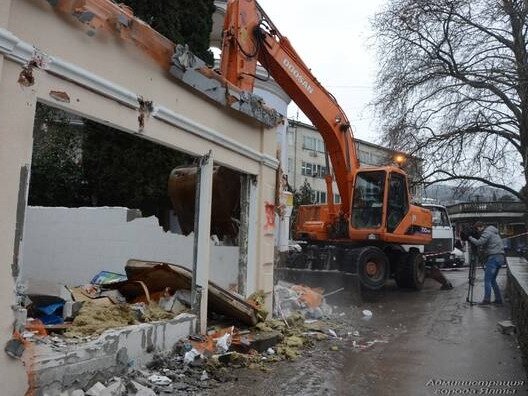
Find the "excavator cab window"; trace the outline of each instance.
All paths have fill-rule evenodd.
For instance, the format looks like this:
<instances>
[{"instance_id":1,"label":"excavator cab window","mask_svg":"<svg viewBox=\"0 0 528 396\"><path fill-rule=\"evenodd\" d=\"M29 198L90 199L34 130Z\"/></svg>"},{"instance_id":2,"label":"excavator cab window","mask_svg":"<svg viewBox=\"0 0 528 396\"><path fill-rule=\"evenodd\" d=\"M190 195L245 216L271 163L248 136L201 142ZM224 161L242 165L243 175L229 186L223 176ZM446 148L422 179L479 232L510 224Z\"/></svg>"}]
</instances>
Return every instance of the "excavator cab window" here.
<instances>
[{"instance_id":1,"label":"excavator cab window","mask_svg":"<svg viewBox=\"0 0 528 396\"><path fill-rule=\"evenodd\" d=\"M372 228L380 228L382 224L384 193L384 188L386 173L382 171L372 171L368 172L359 172L356 177L353 200L352 217L352 227L357 229Z\"/></svg>"},{"instance_id":2,"label":"excavator cab window","mask_svg":"<svg viewBox=\"0 0 528 396\"><path fill-rule=\"evenodd\" d=\"M407 195L406 180L403 175L396 173L391 173L389 184L389 192L387 210L387 232L393 232L404 218L408 210L408 202Z\"/></svg>"}]
</instances>

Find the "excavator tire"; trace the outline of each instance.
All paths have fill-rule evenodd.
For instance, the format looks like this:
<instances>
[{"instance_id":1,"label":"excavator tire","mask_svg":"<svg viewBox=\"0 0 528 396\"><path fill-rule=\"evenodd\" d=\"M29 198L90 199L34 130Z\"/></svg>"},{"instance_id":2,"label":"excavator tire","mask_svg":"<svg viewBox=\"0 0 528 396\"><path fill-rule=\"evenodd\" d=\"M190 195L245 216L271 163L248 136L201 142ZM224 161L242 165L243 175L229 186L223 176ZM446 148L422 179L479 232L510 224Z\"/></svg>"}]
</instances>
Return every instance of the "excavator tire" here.
<instances>
[{"instance_id":1,"label":"excavator tire","mask_svg":"<svg viewBox=\"0 0 528 396\"><path fill-rule=\"evenodd\" d=\"M409 252L401 255L399 264L395 274L395 279L398 287L419 290L423 289L426 273L425 262L421 253L414 251Z\"/></svg>"},{"instance_id":2,"label":"excavator tire","mask_svg":"<svg viewBox=\"0 0 528 396\"><path fill-rule=\"evenodd\" d=\"M357 249L357 255L356 257L358 276L360 283L364 288L372 290L377 290L384 286L385 282L386 282L389 270L388 259L384 252L378 248L370 246L365 248Z\"/></svg>"}]
</instances>

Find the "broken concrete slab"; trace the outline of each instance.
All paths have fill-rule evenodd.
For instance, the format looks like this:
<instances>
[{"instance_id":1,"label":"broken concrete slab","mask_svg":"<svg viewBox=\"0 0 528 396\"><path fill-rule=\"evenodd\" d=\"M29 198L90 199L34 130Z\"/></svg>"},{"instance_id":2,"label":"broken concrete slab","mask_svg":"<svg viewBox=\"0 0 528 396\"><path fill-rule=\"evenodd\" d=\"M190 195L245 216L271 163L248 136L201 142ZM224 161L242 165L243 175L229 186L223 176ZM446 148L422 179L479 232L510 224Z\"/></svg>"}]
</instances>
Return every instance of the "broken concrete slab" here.
<instances>
[{"instance_id":1,"label":"broken concrete slab","mask_svg":"<svg viewBox=\"0 0 528 396\"><path fill-rule=\"evenodd\" d=\"M107 389L102 383L98 382L91 387L87 390L86 395L87 396L102 396L103 392Z\"/></svg>"},{"instance_id":2,"label":"broken concrete slab","mask_svg":"<svg viewBox=\"0 0 528 396\"><path fill-rule=\"evenodd\" d=\"M133 387L132 392L133 390L135 396L156 396L156 394L153 390L134 381L131 381L131 387Z\"/></svg>"},{"instance_id":3,"label":"broken concrete slab","mask_svg":"<svg viewBox=\"0 0 528 396\"><path fill-rule=\"evenodd\" d=\"M189 51L189 47L177 44L171 60L170 74L191 88L208 97L221 105L227 106L256 119L270 129L282 123L283 116L274 109L266 105L261 97L250 92L242 91L213 70L205 65L204 61L197 57Z\"/></svg>"},{"instance_id":4,"label":"broken concrete slab","mask_svg":"<svg viewBox=\"0 0 528 396\"><path fill-rule=\"evenodd\" d=\"M191 290L192 271L184 267L179 265L160 262L154 262L138 260L128 260L125 269L128 279L127 281L114 283L103 286L108 288L117 289L129 300L133 299L145 294L144 285L150 294L163 292L167 288L174 290ZM213 282L209 282L209 289L208 306L209 310L228 316L248 325L255 325L257 322L257 316L256 309L240 297L222 288Z\"/></svg>"},{"instance_id":5,"label":"broken concrete slab","mask_svg":"<svg viewBox=\"0 0 528 396\"><path fill-rule=\"evenodd\" d=\"M66 390L84 388L96 382L103 382L109 380L113 377L121 375L129 369L137 369L149 363L154 357L154 352L170 352L176 342L183 338L187 338L196 324L196 316L184 313L171 320L160 322L145 323L112 330L107 330L96 339L85 343L58 347L41 342L32 343L31 348L27 348L22 358L27 364L29 374L34 380L31 390L36 394L53 393L57 388Z\"/></svg>"}]
</instances>

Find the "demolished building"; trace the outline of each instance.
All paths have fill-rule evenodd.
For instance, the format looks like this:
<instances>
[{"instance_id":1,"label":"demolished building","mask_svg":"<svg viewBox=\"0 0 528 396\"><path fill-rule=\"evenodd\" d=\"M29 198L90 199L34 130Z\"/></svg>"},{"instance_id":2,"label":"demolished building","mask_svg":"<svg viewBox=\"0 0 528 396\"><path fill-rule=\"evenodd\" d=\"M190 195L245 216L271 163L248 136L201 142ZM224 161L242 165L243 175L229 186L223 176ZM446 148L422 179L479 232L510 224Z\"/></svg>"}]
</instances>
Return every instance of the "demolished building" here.
<instances>
[{"instance_id":1,"label":"demolished building","mask_svg":"<svg viewBox=\"0 0 528 396\"><path fill-rule=\"evenodd\" d=\"M264 105L260 99L238 93L220 79L211 80L212 71L200 63L191 63L188 52L178 52L177 70L172 70L176 46L142 22L134 18L130 10L105 0L82 1L8 0L0 3L0 137L0 182L3 187L0 246L2 257L0 296L0 341L4 346L12 336L18 298L19 275L24 272L24 243L28 186L33 145L33 128L36 104L41 103L198 157L205 155L211 150L215 162L243 174L244 207L246 211L241 229L244 237L239 247L242 251L229 270L237 274L238 291L245 297L258 290L263 290L270 302L273 284L274 222L269 219L275 201L276 173L280 162L276 159L276 126L282 122L281 115ZM28 387L28 381L35 381L31 365L24 367L21 361L2 354L0 358L0 378L6 394L23 394ZM194 324L192 314L160 329L149 329L147 324L134 329L128 336L141 339L142 335L159 332L159 339L169 340L162 333L170 330L188 332ZM137 350L119 354L132 359L145 353L150 343L131 343ZM76 363L75 355L42 360L50 364ZM115 353L128 343L118 336ZM75 263L71 262L70 270L75 272ZM178 257L174 257L173 263L178 264ZM81 245L83 240L71 242Z\"/></svg>"}]
</instances>

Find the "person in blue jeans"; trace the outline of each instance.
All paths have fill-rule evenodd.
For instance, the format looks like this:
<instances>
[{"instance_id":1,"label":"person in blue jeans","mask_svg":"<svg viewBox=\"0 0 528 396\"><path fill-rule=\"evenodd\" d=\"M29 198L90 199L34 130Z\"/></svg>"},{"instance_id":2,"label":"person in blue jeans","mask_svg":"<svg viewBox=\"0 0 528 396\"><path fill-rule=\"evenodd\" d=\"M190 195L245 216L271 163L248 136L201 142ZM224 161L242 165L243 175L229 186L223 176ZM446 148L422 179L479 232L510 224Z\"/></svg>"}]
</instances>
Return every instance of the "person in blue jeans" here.
<instances>
[{"instance_id":1,"label":"person in blue jeans","mask_svg":"<svg viewBox=\"0 0 528 396\"><path fill-rule=\"evenodd\" d=\"M474 226L479 231L480 235L478 239L471 237L468 238L471 243L482 248L485 258L484 297L480 305L487 305L491 304L491 290L493 289L495 299L493 303L498 304L502 304L502 296L498 285L496 281L499 270L505 263L504 247L497 228L491 225L486 226L483 222L477 221Z\"/></svg>"}]
</instances>

